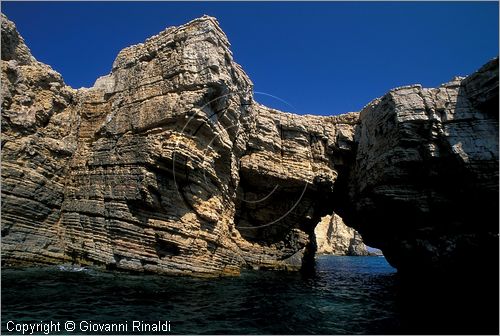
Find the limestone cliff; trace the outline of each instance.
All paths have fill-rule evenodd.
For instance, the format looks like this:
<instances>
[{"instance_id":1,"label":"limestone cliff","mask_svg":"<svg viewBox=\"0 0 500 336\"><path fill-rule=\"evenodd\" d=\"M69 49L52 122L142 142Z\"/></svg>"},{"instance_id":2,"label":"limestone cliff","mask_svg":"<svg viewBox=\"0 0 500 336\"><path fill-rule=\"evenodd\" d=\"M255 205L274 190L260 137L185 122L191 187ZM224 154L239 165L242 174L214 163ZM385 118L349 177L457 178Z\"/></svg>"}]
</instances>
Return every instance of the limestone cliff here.
<instances>
[{"instance_id":1,"label":"limestone cliff","mask_svg":"<svg viewBox=\"0 0 500 336\"><path fill-rule=\"evenodd\" d=\"M66 87L57 73L33 58L12 23L2 17L3 34L2 73L4 85L2 113L3 130L2 171L2 256L5 264L76 262L126 270L195 275L237 274L241 267L298 269L308 248L314 225L328 209L318 200L325 191L331 193L338 173L334 165L343 166L343 156L351 147L356 114L328 118L295 116L258 105L252 98L252 83L232 58L227 39L214 18L203 17L180 27L172 27L138 45L127 48L119 53L109 75L99 78L93 88L76 90Z\"/></svg>"},{"instance_id":2,"label":"limestone cliff","mask_svg":"<svg viewBox=\"0 0 500 336\"><path fill-rule=\"evenodd\" d=\"M2 200L1 224L2 228L2 255L7 262L24 263L55 263L70 260L65 251L64 227L62 223L62 209L70 163L78 145L78 127L81 117L77 110L76 91L65 85L60 75L46 65L36 61L11 22L2 16L1 28L2 54L2 180L1 184Z\"/></svg>"},{"instance_id":3,"label":"limestone cliff","mask_svg":"<svg viewBox=\"0 0 500 336\"><path fill-rule=\"evenodd\" d=\"M75 90L65 85L60 75L46 65L36 61L10 21L2 15L2 262L6 265L74 263L131 271L208 276L239 273L241 268L297 269L315 253L314 228L321 218L335 211L362 234L369 244L381 248L392 263L401 269L415 260L423 266L436 260L449 264L464 249L489 250L497 244L498 196L498 104L498 59L465 79L457 79L437 89L423 89L418 86L396 89L369 104L361 112L328 117L295 115L271 109L254 102L251 81L232 57L229 42L214 18L205 16L180 27L172 27L119 53L109 74L98 79L92 88ZM467 211L466 205L492 218L472 226L474 210ZM449 214L458 206L467 214Z\"/></svg>"},{"instance_id":4,"label":"limestone cliff","mask_svg":"<svg viewBox=\"0 0 500 336\"><path fill-rule=\"evenodd\" d=\"M394 89L381 98L370 103L360 113L360 125L356 132L356 158L350 176L349 191L351 206L345 219L360 232L367 243L383 250L388 260L400 270L413 271L432 269L442 271L452 268L480 267L483 262L489 265L498 255L498 154L498 57L467 78L457 78L435 89L426 89L416 85Z\"/></svg>"},{"instance_id":5,"label":"limestone cliff","mask_svg":"<svg viewBox=\"0 0 500 336\"><path fill-rule=\"evenodd\" d=\"M361 238L360 234L352 228L346 226L341 217L334 213L335 214L324 216L314 229L317 249L316 250L316 254L325 254L345 256L345 255L354 256L365 256L369 255L368 251Z\"/></svg>"}]
</instances>

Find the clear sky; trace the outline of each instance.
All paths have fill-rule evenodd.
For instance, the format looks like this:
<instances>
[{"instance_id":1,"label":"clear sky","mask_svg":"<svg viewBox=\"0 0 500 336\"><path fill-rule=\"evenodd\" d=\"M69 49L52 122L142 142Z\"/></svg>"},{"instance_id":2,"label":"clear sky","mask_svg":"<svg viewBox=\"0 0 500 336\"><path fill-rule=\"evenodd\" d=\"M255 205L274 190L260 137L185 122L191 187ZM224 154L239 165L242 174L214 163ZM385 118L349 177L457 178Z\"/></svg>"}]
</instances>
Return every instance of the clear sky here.
<instances>
[{"instance_id":1,"label":"clear sky","mask_svg":"<svg viewBox=\"0 0 500 336\"><path fill-rule=\"evenodd\" d=\"M330 115L359 110L371 100L398 86L420 83L426 87L435 87L457 75L467 75L498 54L499 27L498 2L231 2L14 2L2 1L2 10L17 26L36 58L50 65L64 76L65 82L75 88L92 86L97 77L109 73L113 60L122 48L141 42L169 26L182 24L205 14L216 16L231 42L235 60L240 63L254 83L256 91L276 96L290 103L288 105L268 96L257 94L256 99L264 104L296 113Z\"/></svg>"}]
</instances>

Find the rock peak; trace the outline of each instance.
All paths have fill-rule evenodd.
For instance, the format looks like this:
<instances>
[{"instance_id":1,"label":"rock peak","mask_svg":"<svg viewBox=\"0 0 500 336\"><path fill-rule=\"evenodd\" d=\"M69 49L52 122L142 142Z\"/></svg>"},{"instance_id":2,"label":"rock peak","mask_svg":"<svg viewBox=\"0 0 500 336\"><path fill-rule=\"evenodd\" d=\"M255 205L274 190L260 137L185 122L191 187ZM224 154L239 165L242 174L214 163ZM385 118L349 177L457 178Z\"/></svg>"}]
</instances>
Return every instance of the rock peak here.
<instances>
[{"instance_id":1,"label":"rock peak","mask_svg":"<svg viewBox=\"0 0 500 336\"><path fill-rule=\"evenodd\" d=\"M1 53L1 59L4 61L15 60L20 64L24 65L32 63L36 61L32 55L30 49L26 45L24 39L20 36L14 23L7 18L5 14L1 13L1 40L2 44Z\"/></svg>"}]
</instances>

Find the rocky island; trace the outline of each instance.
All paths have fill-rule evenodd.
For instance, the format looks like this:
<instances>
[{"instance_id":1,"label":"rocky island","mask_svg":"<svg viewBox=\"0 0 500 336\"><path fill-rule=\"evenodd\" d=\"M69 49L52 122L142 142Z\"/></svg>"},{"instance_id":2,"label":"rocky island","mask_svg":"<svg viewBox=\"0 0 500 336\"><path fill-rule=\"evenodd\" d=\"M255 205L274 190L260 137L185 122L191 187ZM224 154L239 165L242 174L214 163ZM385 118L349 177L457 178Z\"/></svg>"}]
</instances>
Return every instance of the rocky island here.
<instances>
[{"instance_id":1,"label":"rocky island","mask_svg":"<svg viewBox=\"0 0 500 336\"><path fill-rule=\"evenodd\" d=\"M337 248L347 254L362 251L360 236L368 245L381 249L389 262L402 273L455 271L466 265L485 266L498 270L498 57L467 77L457 77L439 87L430 89L415 85L397 88L367 104L361 111L332 116L295 115L262 106L254 100L251 80L233 59L228 40L215 18L205 16L178 27L171 27L137 45L121 50L108 75L97 79L93 87L76 89L67 86L58 72L35 59L12 23L2 14L2 219L2 262L4 266L73 263L127 271L200 276L238 275L243 268L298 270L319 251L332 248L327 232L341 227L352 236L353 243L335 242Z\"/></svg>"}]
</instances>

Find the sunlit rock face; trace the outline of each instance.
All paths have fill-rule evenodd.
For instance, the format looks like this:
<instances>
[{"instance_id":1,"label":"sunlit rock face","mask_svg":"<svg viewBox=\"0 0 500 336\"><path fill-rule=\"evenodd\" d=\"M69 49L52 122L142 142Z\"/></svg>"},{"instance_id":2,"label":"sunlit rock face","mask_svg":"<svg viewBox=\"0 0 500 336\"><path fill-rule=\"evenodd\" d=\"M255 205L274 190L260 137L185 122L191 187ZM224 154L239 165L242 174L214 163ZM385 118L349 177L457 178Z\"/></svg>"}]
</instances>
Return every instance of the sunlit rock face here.
<instances>
[{"instance_id":1,"label":"sunlit rock face","mask_svg":"<svg viewBox=\"0 0 500 336\"><path fill-rule=\"evenodd\" d=\"M302 257L314 255L314 228L321 218L332 211L332 201L335 197L335 191L340 170L345 169L352 151L354 129L358 120L357 113L352 113L334 117L299 116L270 109L260 105L254 105L255 127L250 133L246 151L240 161L240 183L236 205L235 221L237 230L246 241L263 245L287 255L294 252L293 259L300 262L295 266L300 267ZM262 267L266 267L265 262L255 260L255 253L250 250L246 259Z\"/></svg>"},{"instance_id":2,"label":"sunlit rock face","mask_svg":"<svg viewBox=\"0 0 500 336\"><path fill-rule=\"evenodd\" d=\"M32 57L10 21L2 17L2 46L2 72L3 91L2 122L2 256L5 264L75 262L125 270L204 275L238 273L244 261L234 240L239 239L233 225L235 192L239 182L237 163L246 146L248 130L253 118L249 111L251 82L232 59L227 40L214 19L206 17L177 28L170 28L139 45L124 49L118 56L109 75L98 79L94 88L75 90L66 87L58 74Z\"/></svg>"},{"instance_id":3,"label":"sunlit rock face","mask_svg":"<svg viewBox=\"0 0 500 336\"><path fill-rule=\"evenodd\" d=\"M314 229L316 244L316 254L322 254L344 256L365 256L369 255L368 251L362 240L360 235L357 231L350 227L346 226L341 217L334 213L335 214L324 216Z\"/></svg>"},{"instance_id":4,"label":"sunlit rock face","mask_svg":"<svg viewBox=\"0 0 500 336\"><path fill-rule=\"evenodd\" d=\"M362 112L327 117L300 116L271 109L254 102L251 80L233 60L228 40L215 19L206 16L179 27L171 27L140 44L123 49L118 55L109 75L97 79L93 88L75 90L65 85L60 75L46 65L36 61L10 21L2 15L2 260L5 265L53 264L68 262L131 271L206 276L238 274L242 268L299 269L316 251L315 228L324 216L335 212L362 234L369 244L382 249L391 263L402 269L411 263L426 266L458 260L465 250L488 251L497 243L498 177L498 65L497 59L466 79L457 79L437 89L423 89L418 86L396 89L369 104ZM489 219L478 221L474 215L481 211Z\"/></svg>"},{"instance_id":5,"label":"sunlit rock face","mask_svg":"<svg viewBox=\"0 0 500 336\"><path fill-rule=\"evenodd\" d=\"M227 39L214 18L203 17L180 27L169 28L141 44L124 49L117 56L110 74L98 79L93 88L74 90L65 86L59 74L33 58L12 23L2 16L3 41L2 67L3 95L2 208L3 260L7 265L70 262L99 265L107 268L145 272L203 275L238 274L242 267L281 269L299 269L310 244L310 237L318 218L330 210L322 202L315 202L323 192L331 194L345 153L350 150L357 114L326 118L297 116L269 109L254 102L252 95L252 83L232 58Z\"/></svg>"},{"instance_id":6,"label":"sunlit rock face","mask_svg":"<svg viewBox=\"0 0 500 336\"><path fill-rule=\"evenodd\" d=\"M80 116L77 110L76 91L65 85L60 75L44 64L37 62L33 57L13 24L2 15L1 30L2 46L1 50L2 66L1 90L2 98L2 179L1 183L2 201L1 223L2 227L2 257L15 263L43 264L69 261L65 247L66 242L63 238L65 229L61 220L68 170L72 157L77 149Z\"/></svg>"}]
</instances>

